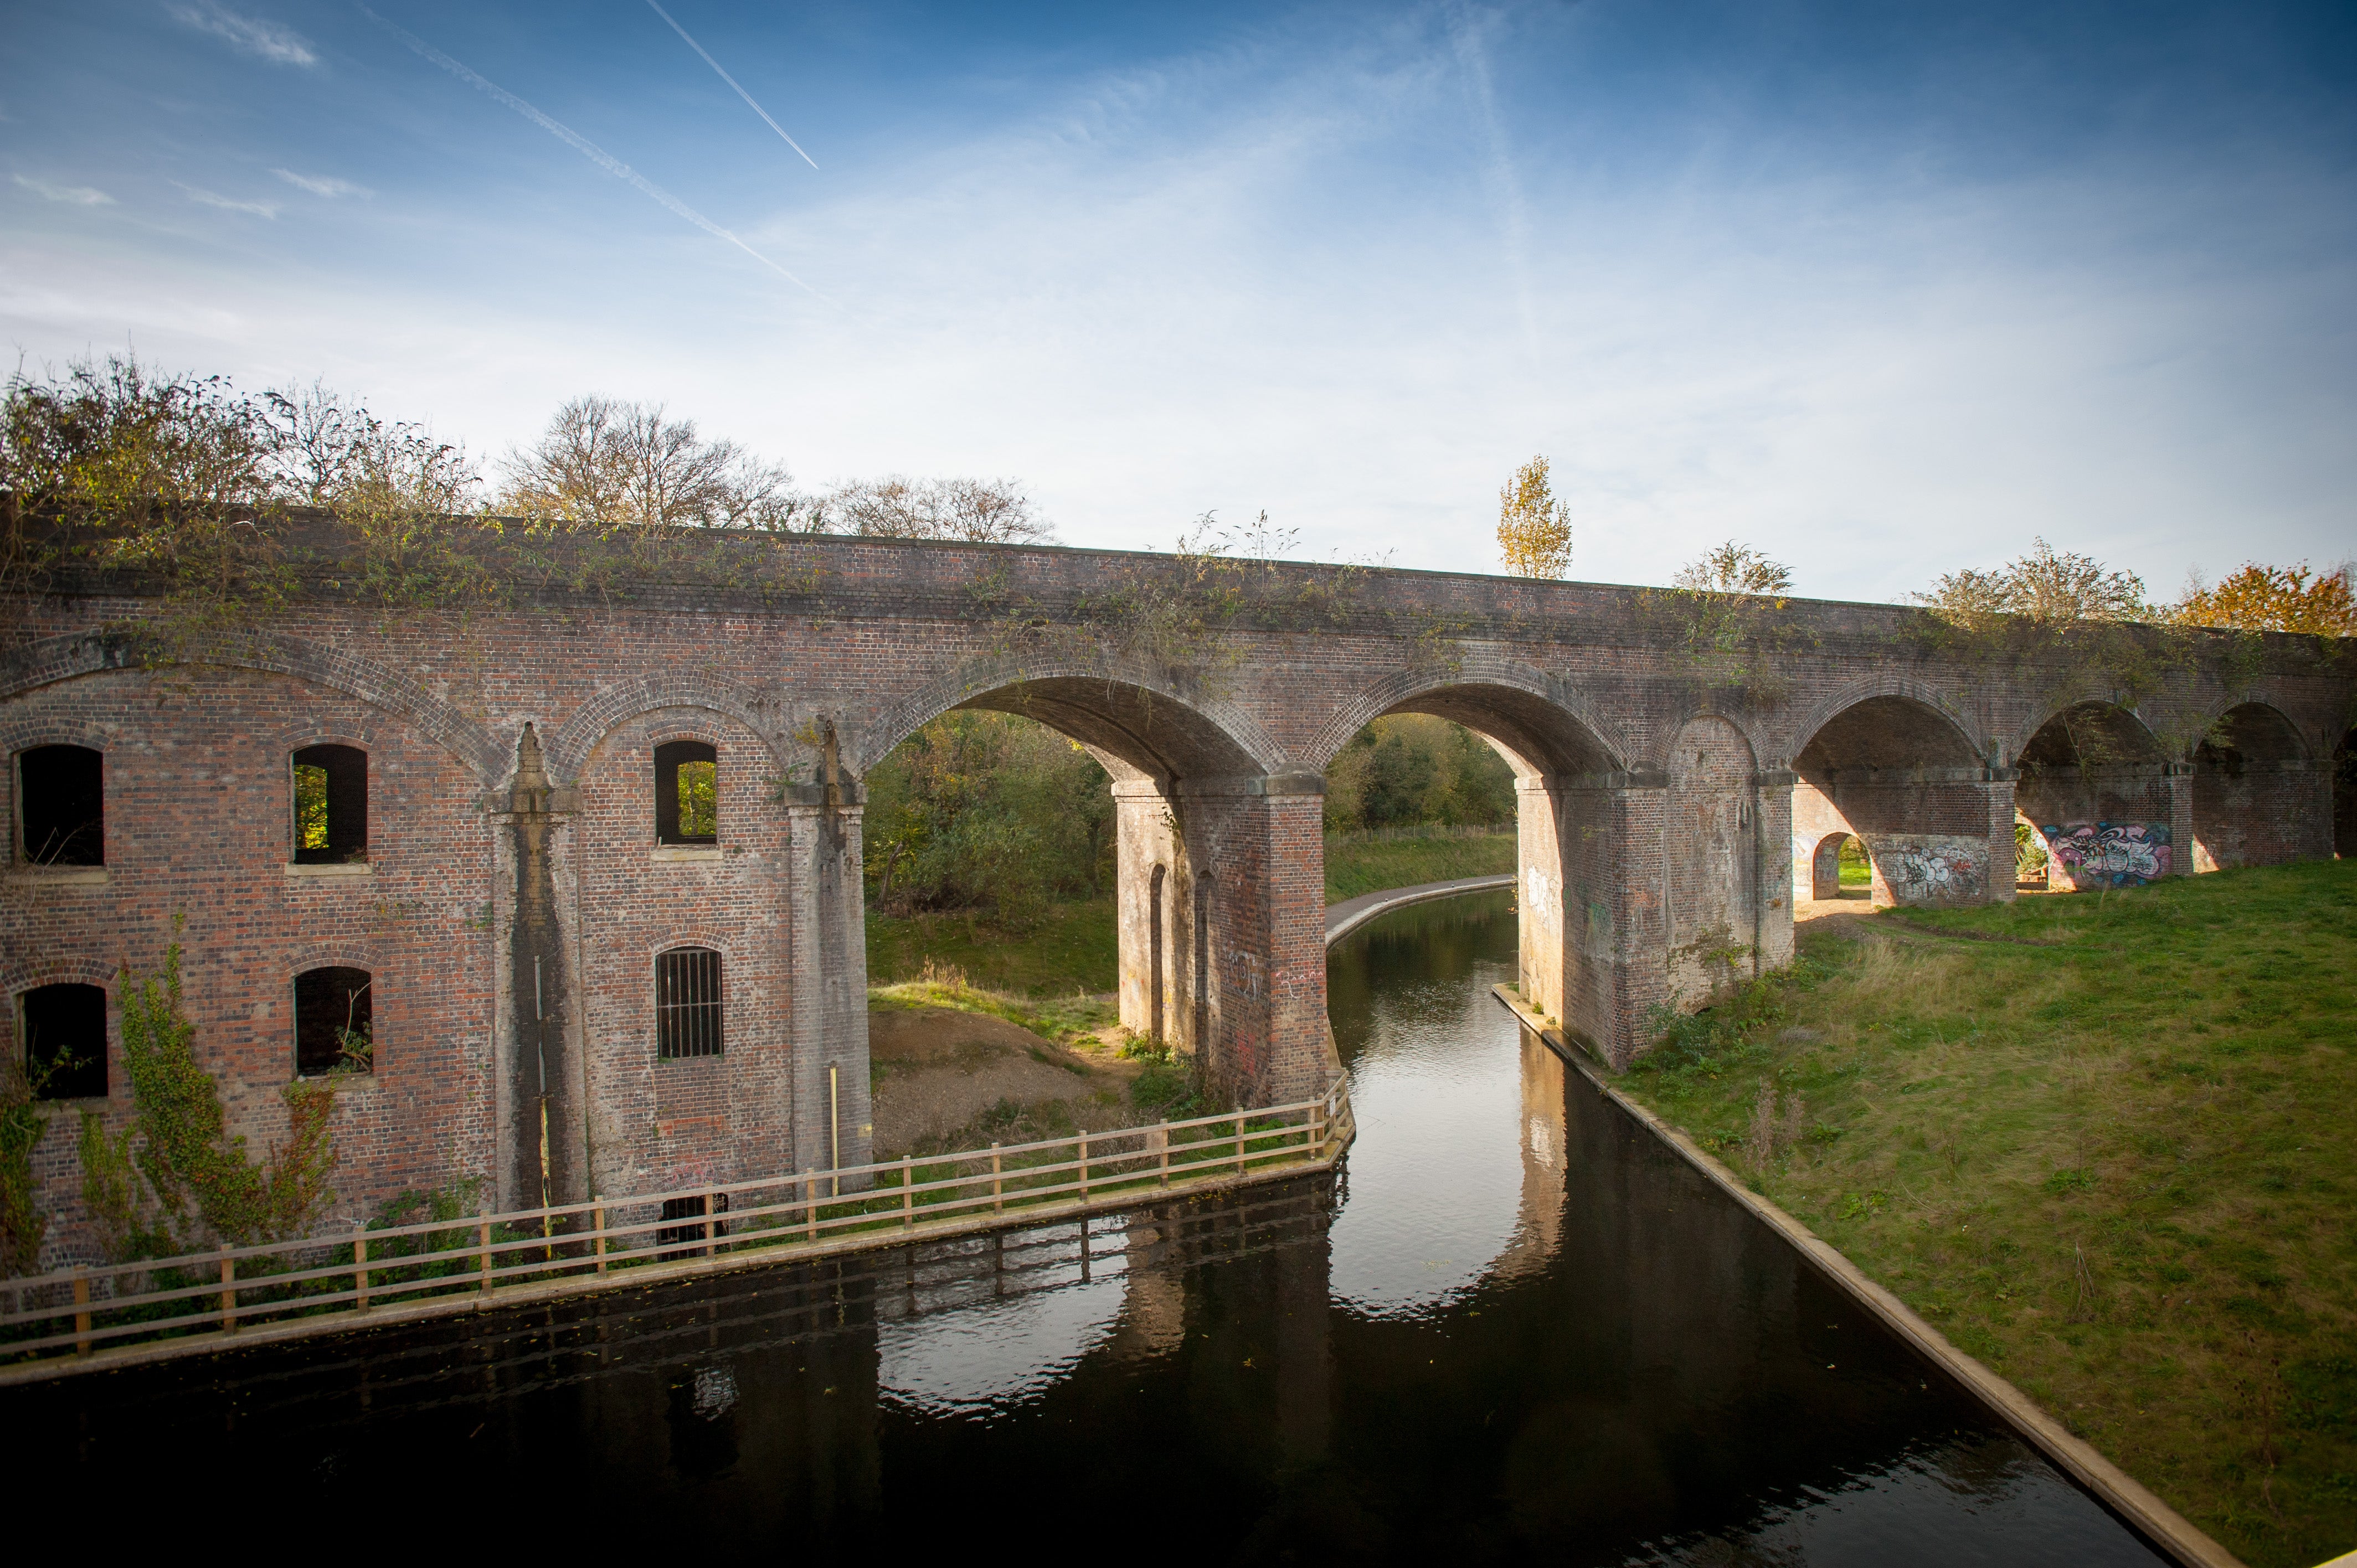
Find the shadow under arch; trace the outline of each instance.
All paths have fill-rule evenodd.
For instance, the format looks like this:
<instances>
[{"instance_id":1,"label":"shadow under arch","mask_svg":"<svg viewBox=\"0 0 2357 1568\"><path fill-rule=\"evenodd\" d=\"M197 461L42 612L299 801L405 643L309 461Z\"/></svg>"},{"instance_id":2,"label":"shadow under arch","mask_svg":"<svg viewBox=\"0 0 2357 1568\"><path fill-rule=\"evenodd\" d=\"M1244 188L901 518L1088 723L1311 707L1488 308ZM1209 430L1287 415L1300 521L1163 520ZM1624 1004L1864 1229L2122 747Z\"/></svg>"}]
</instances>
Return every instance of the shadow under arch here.
<instances>
[{"instance_id":1,"label":"shadow under arch","mask_svg":"<svg viewBox=\"0 0 2357 1568\"><path fill-rule=\"evenodd\" d=\"M1522 778L1597 775L1626 771L1631 749L1609 721L1537 669L1512 660L1470 659L1448 671L1402 671L1374 685L1329 721L1311 745L1306 763L1323 769L1360 729L1377 718L1398 713L1424 714L1455 722L1489 740Z\"/></svg>"},{"instance_id":2,"label":"shadow under arch","mask_svg":"<svg viewBox=\"0 0 2357 1568\"><path fill-rule=\"evenodd\" d=\"M257 633L227 636L189 653L180 663L285 674L347 694L404 722L461 760L485 787L496 786L511 771L511 753L485 727L414 682L345 649L330 649L288 636ZM141 647L133 638L95 631L42 639L0 659L0 702L52 683L106 671L143 669Z\"/></svg>"},{"instance_id":3,"label":"shadow under arch","mask_svg":"<svg viewBox=\"0 0 2357 1568\"><path fill-rule=\"evenodd\" d=\"M1919 693L1884 690L1816 710L1794 756L1791 832L1794 886L1814 886L1815 857L1829 838L1848 833L1861 840L1872 868L1871 895L1873 905L1953 906L2010 898L2014 892L2011 780L1992 773L1975 739L1958 718Z\"/></svg>"},{"instance_id":4,"label":"shadow under arch","mask_svg":"<svg viewBox=\"0 0 2357 1568\"><path fill-rule=\"evenodd\" d=\"M2191 758L2190 820L2193 869L2203 872L2331 856L2333 764L2318 757L2292 720L2265 698L2253 698L2224 708L2208 726Z\"/></svg>"},{"instance_id":5,"label":"shadow under arch","mask_svg":"<svg viewBox=\"0 0 2357 1568\"><path fill-rule=\"evenodd\" d=\"M2030 732L2017 753L2016 809L2048 851L2049 887L2061 892L2089 886L2138 886L2190 867L2184 855L2179 786L2166 746L2135 712L2104 698L2090 696L2063 703L2046 715Z\"/></svg>"}]
</instances>

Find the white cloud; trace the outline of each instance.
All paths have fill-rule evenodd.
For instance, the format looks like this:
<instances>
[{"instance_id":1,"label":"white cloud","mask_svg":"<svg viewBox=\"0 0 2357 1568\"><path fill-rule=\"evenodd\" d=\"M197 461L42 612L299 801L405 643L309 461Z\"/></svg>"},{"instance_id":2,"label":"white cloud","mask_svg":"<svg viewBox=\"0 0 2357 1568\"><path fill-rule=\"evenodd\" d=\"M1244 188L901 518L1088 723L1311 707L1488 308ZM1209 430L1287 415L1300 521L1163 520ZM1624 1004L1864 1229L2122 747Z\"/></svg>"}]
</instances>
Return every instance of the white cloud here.
<instances>
[{"instance_id":1,"label":"white cloud","mask_svg":"<svg viewBox=\"0 0 2357 1568\"><path fill-rule=\"evenodd\" d=\"M270 172L289 184L314 195L331 199L350 195L367 196L374 194L367 188L352 182L336 177L301 175L282 167L274 167Z\"/></svg>"},{"instance_id":2,"label":"white cloud","mask_svg":"<svg viewBox=\"0 0 2357 1568\"><path fill-rule=\"evenodd\" d=\"M113 205L115 199L104 192L92 188L60 186L22 175L13 176L16 184L49 200L71 205L87 206Z\"/></svg>"},{"instance_id":3,"label":"white cloud","mask_svg":"<svg viewBox=\"0 0 2357 1568\"><path fill-rule=\"evenodd\" d=\"M267 219L274 219L278 209L276 204L258 201L242 201L199 188L175 181L178 186L195 202L220 209L259 216Z\"/></svg>"},{"instance_id":4,"label":"white cloud","mask_svg":"<svg viewBox=\"0 0 2357 1568\"><path fill-rule=\"evenodd\" d=\"M307 68L317 65L317 56L307 39L276 23L231 11L216 0L197 0L192 4L169 4L166 9L186 26L220 37L241 51L273 63Z\"/></svg>"}]
</instances>

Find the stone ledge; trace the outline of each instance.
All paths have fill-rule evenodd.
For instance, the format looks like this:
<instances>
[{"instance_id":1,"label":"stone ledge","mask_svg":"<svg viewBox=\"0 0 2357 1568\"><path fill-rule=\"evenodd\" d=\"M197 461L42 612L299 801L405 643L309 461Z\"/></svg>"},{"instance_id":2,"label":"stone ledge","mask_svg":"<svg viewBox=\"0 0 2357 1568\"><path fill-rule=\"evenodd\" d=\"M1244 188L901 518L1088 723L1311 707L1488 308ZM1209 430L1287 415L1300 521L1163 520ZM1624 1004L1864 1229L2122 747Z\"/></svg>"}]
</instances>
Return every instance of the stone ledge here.
<instances>
[{"instance_id":1,"label":"stone ledge","mask_svg":"<svg viewBox=\"0 0 2357 1568\"><path fill-rule=\"evenodd\" d=\"M373 863L361 862L309 864L289 862L282 868L289 880L338 880L366 879L373 876L374 869Z\"/></svg>"},{"instance_id":2,"label":"stone ledge","mask_svg":"<svg viewBox=\"0 0 2357 1568\"><path fill-rule=\"evenodd\" d=\"M8 875L10 881L32 886L47 886L65 887L104 886L109 883L109 868L102 866L20 866L10 868Z\"/></svg>"}]
</instances>

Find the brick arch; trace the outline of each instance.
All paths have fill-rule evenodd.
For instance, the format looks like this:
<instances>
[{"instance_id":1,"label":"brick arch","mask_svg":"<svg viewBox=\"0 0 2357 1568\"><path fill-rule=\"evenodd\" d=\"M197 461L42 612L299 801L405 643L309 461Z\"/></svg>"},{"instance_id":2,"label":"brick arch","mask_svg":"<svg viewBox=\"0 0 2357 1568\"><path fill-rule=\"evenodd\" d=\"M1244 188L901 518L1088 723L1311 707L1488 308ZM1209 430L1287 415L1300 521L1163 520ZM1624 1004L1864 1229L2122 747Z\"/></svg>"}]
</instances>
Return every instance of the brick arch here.
<instances>
[{"instance_id":1,"label":"brick arch","mask_svg":"<svg viewBox=\"0 0 2357 1568\"><path fill-rule=\"evenodd\" d=\"M1946 725L1975 761L1985 765L1994 748L1989 738L1976 729L1954 705L1949 692L1925 682L1903 676L1875 676L1854 682L1802 714L1792 728L1778 736L1774 753L1762 749L1762 756L1794 764L1828 726L1861 704L1882 699L1895 699Z\"/></svg>"},{"instance_id":2,"label":"brick arch","mask_svg":"<svg viewBox=\"0 0 2357 1568\"><path fill-rule=\"evenodd\" d=\"M2276 700L2273 693L2253 689L2238 694L2224 695L2197 710L2201 721L2186 750L2188 760L2197 757L2222 723L2231 714L2246 707L2263 710L2280 721L2299 746L2299 757L2304 759L2321 754L2329 757L2335 749L2337 737L2326 737L2319 747L2318 738L2304 732L2284 703Z\"/></svg>"},{"instance_id":3,"label":"brick arch","mask_svg":"<svg viewBox=\"0 0 2357 1568\"><path fill-rule=\"evenodd\" d=\"M120 968L95 959L72 954L45 954L38 957L14 960L0 968L0 993L10 999L24 991L53 983L79 983L98 985L106 993L110 1013L117 1009Z\"/></svg>"},{"instance_id":4,"label":"brick arch","mask_svg":"<svg viewBox=\"0 0 2357 1568\"><path fill-rule=\"evenodd\" d=\"M1323 726L1302 760L1322 770L1359 730L1377 717L1402 711L1430 713L1472 729L1504 747L1518 774L1525 776L1626 770L1631 748L1624 733L1568 686L1525 662L1480 652L1469 654L1454 669L1443 671L1412 669L1394 671L1354 697Z\"/></svg>"},{"instance_id":5,"label":"brick arch","mask_svg":"<svg viewBox=\"0 0 2357 1568\"><path fill-rule=\"evenodd\" d=\"M2031 718L2007 738L2005 758L2018 767L2050 725L2080 714L2103 727L2121 760L2165 760L2169 749L2138 709L2118 702L2108 693L2089 692L2071 696L2050 699L2032 710Z\"/></svg>"},{"instance_id":6,"label":"brick arch","mask_svg":"<svg viewBox=\"0 0 2357 1568\"><path fill-rule=\"evenodd\" d=\"M1156 779L1254 776L1281 770L1286 756L1255 719L1233 703L1182 692L1168 679L1131 662L1060 660L1041 663L1009 659L972 660L880 712L845 750L845 765L855 776L863 776L919 727L955 708L999 711L1034 719Z\"/></svg>"},{"instance_id":7,"label":"brick arch","mask_svg":"<svg viewBox=\"0 0 2357 1568\"><path fill-rule=\"evenodd\" d=\"M187 663L285 674L344 693L405 721L465 762L486 786L497 783L511 768L507 749L487 730L453 705L385 667L344 650L329 648L286 636L256 632L221 639L190 654ZM56 682L107 671L139 668L140 651L135 639L95 631L43 639L0 660L0 702Z\"/></svg>"},{"instance_id":8,"label":"brick arch","mask_svg":"<svg viewBox=\"0 0 2357 1568\"><path fill-rule=\"evenodd\" d=\"M1688 727L1699 722L1718 721L1733 731L1744 746L1752 771L1759 771L1761 757L1767 754L1767 740L1759 731L1757 715L1726 711L1706 703L1698 703L1677 713L1663 726L1663 732L1668 738L1662 760L1663 771L1674 779L1682 773L1678 761L1678 745Z\"/></svg>"},{"instance_id":9,"label":"brick arch","mask_svg":"<svg viewBox=\"0 0 2357 1568\"><path fill-rule=\"evenodd\" d=\"M543 733L547 768L553 779L566 783L576 781L593 756L617 728L647 713L673 708L705 710L733 719L759 740L782 767L800 752L781 733L782 716L774 702L752 687L723 677L694 671L665 671L606 687L577 707L554 731Z\"/></svg>"}]
</instances>

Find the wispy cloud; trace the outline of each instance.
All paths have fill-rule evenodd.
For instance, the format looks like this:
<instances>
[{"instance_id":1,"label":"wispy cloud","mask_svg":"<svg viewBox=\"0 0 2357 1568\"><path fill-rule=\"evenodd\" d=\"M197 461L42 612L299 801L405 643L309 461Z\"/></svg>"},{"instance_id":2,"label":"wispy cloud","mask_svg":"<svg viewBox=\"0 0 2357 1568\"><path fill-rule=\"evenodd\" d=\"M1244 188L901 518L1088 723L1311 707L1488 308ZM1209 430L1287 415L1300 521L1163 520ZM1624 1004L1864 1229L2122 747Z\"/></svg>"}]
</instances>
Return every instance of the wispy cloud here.
<instances>
[{"instance_id":1,"label":"wispy cloud","mask_svg":"<svg viewBox=\"0 0 2357 1568\"><path fill-rule=\"evenodd\" d=\"M824 301L825 296L728 231L706 218L625 164L520 97L501 88L361 4L358 8L425 59L463 80L558 137L612 175L635 187L679 216L717 238L721 238L806 292Z\"/></svg>"},{"instance_id":2,"label":"wispy cloud","mask_svg":"<svg viewBox=\"0 0 2357 1568\"><path fill-rule=\"evenodd\" d=\"M71 205L87 206L113 205L115 199L104 192L93 188L59 186L19 174L13 177L16 184L49 200Z\"/></svg>"},{"instance_id":3,"label":"wispy cloud","mask_svg":"<svg viewBox=\"0 0 2357 1568\"><path fill-rule=\"evenodd\" d=\"M307 176L281 167L273 167L270 172L294 187L317 196L332 199L346 196L370 196L374 192L355 183L337 177Z\"/></svg>"},{"instance_id":4,"label":"wispy cloud","mask_svg":"<svg viewBox=\"0 0 2357 1568\"><path fill-rule=\"evenodd\" d=\"M1529 215L1507 134L1498 109L1482 33L1493 17L1476 17L1463 0L1453 0L1448 8L1448 26L1488 155L1483 180L1497 209L1504 242L1506 264L1514 283L1526 345L1534 360L1538 351L1538 331L1529 256Z\"/></svg>"},{"instance_id":5,"label":"wispy cloud","mask_svg":"<svg viewBox=\"0 0 2357 1568\"><path fill-rule=\"evenodd\" d=\"M259 216L267 219L275 219L278 209L275 203L239 200L207 189L175 181L176 185L192 200L199 204L223 210Z\"/></svg>"},{"instance_id":6,"label":"wispy cloud","mask_svg":"<svg viewBox=\"0 0 2357 1568\"><path fill-rule=\"evenodd\" d=\"M234 12L214 0L196 0L192 3L175 3L166 7L172 16L186 26L221 38L242 52L277 64L307 68L317 65L317 55L305 38L272 21Z\"/></svg>"},{"instance_id":7,"label":"wispy cloud","mask_svg":"<svg viewBox=\"0 0 2357 1568\"><path fill-rule=\"evenodd\" d=\"M802 148L726 70L655 0L648 0L649 5L748 104L767 124L814 169L818 166L807 152Z\"/></svg>"}]
</instances>

